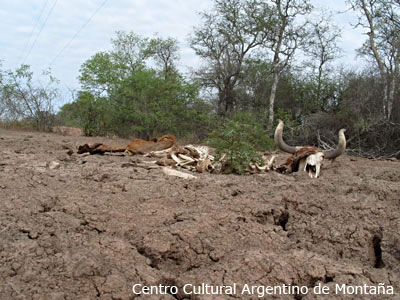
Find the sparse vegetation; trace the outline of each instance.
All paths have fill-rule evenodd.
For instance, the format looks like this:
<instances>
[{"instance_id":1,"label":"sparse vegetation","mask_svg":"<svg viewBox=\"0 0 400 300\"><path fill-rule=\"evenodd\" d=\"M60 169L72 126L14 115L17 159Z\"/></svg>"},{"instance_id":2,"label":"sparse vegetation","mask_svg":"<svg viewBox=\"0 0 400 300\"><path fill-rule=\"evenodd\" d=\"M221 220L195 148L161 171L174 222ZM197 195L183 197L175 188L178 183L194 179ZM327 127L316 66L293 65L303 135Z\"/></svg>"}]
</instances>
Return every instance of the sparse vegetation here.
<instances>
[{"instance_id":1,"label":"sparse vegetation","mask_svg":"<svg viewBox=\"0 0 400 300\"><path fill-rule=\"evenodd\" d=\"M35 82L33 74L28 65L23 65L14 71L0 71L0 117L1 123L13 125L17 127L31 127L37 130L44 131L49 130L54 123L55 119L54 105L58 95L57 80L48 72L44 73L48 78L47 83Z\"/></svg>"}]
</instances>

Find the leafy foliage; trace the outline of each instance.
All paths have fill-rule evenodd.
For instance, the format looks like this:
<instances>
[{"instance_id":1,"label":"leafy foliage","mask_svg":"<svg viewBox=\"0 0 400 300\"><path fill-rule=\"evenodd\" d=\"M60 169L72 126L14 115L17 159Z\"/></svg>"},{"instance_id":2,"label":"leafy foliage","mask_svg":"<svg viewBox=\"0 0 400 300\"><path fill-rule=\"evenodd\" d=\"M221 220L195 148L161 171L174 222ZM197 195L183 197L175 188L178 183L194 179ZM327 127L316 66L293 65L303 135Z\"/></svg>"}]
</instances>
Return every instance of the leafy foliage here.
<instances>
[{"instance_id":1,"label":"leafy foliage","mask_svg":"<svg viewBox=\"0 0 400 300\"><path fill-rule=\"evenodd\" d=\"M174 65L177 58L177 41L171 39L153 38L155 39L142 38L133 33L117 32L117 37L112 40L113 49L108 52L100 52L94 55L82 65L80 79L84 91L74 103L74 107L69 117L85 128L85 134L100 134L105 129L121 136L136 136L147 139L164 133L170 133L182 136L193 130L196 122L200 123L207 120L206 112L198 109L202 106L199 96L199 88L197 84L188 82L179 74ZM152 61L156 63L157 68L153 67ZM65 107L63 111L68 112L69 108Z\"/></svg>"},{"instance_id":2,"label":"leafy foliage","mask_svg":"<svg viewBox=\"0 0 400 300\"><path fill-rule=\"evenodd\" d=\"M108 129L105 127L107 115L107 103L105 99L100 97L96 99L90 92L80 92L77 99L72 103L66 104L62 106L58 115L58 119L64 120L64 121L67 126L78 127L82 128L86 136L104 135Z\"/></svg>"},{"instance_id":3,"label":"leafy foliage","mask_svg":"<svg viewBox=\"0 0 400 300\"><path fill-rule=\"evenodd\" d=\"M196 117L197 112L190 107L197 102L198 89L197 86L186 82L181 78L177 76L172 79L165 79L159 76L157 72L150 70L138 70L120 84L110 97L110 101L112 117L112 122L115 131L125 136L134 134L147 138L166 132L171 132L179 135L183 135L189 130L193 128L191 124Z\"/></svg>"},{"instance_id":4,"label":"leafy foliage","mask_svg":"<svg viewBox=\"0 0 400 300\"><path fill-rule=\"evenodd\" d=\"M257 163L262 165L263 161L257 151L257 146L262 147L264 151L267 148L272 148L273 142L265 133L261 125L248 113L243 113L237 115L223 124L218 129L213 131L210 135L210 145L216 148L217 155L217 159L221 159L224 154L226 159L222 160L224 172L242 174L247 166L251 163Z\"/></svg>"}]
</instances>

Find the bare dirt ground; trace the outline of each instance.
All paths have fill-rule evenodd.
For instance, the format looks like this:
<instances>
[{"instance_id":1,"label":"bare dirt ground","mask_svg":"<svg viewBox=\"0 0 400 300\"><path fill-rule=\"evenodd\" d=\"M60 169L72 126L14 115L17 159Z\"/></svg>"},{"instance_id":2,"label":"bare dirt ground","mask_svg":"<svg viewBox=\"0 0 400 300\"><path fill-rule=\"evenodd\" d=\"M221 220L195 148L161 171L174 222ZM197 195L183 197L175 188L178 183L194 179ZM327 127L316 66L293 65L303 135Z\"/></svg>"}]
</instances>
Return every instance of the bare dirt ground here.
<instances>
[{"instance_id":1,"label":"bare dirt ground","mask_svg":"<svg viewBox=\"0 0 400 300\"><path fill-rule=\"evenodd\" d=\"M247 176L196 174L199 178L191 181L164 175L161 170L148 170L133 167L129 162L135 157L110 155L98 156L67 155L67 147L75 150L78 145L97 141L113 144L128 144L125 140L79 137L66 137L54 134L8 131L0 129L0 299L68 300L167 299L363 299L400 299L400 161L375 161L344 156L331 163L326 161L319 179L310 179L304 174L285 175L274 172ZM310 290L306 293L275 294L267 295L240 293L245 285L259 287L304 286ZM184 294L184 284L202 285L237 286L235 295ZM133 284L178 286L179 294L153 295L135 295L132 291ZM374 287L393 287L393 295L356 294L353 289L362 285L370 293ZM320 284L329 288L328 295L318 295L312 289ZM57 169L48 168L51 161L61 163Z\"/></svg>"}]
</instances>

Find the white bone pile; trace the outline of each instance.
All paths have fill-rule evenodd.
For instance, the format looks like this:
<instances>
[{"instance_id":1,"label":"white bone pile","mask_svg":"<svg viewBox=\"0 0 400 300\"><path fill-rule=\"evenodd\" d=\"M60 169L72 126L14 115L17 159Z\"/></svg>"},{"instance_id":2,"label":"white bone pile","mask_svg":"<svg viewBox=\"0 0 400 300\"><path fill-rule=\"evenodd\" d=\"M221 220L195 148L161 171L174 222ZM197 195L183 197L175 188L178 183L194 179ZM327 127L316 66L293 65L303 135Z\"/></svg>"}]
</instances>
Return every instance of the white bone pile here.
<instances>
[{"instance_id":1,"label":"white bone pile","mask_svg":"<svg viewBox=\"0 0 400 300\"><path fill-rule=\"evenodd\" d=\"M218 165L218 163L214 163L215 157L209 153L211 149L207 146L201 145L200 146L190 145L192 144L181 147L173 147L160 151L154 151L147 154L144 156L151 157L155 157L160 159L155 163L158 165L165 166L178 167L186 169L192 171L196 171L201 173L206 171L209 172L213 172Z\"/></svg>"},{"instance_id":2,"label":"white bone pile","mask_svg":"<svg viewBox=\"0 0 400 300\"><path fill-rule=\"evenodd\" d=\"M224 155L218 160L212 155L210 154L211 150L208 146L200 145L192 145L190 144L185 146L179 147L175 146L164 150L149 152L145 156L154 158L158 158L158 160L154 161L141 162L140 166L143 166L148 168L169 167L182 168L190 171L202 173L204 172L217 173L221 172L223 162L226 156ZM252 173L266 172L274 169L273 164L276 156L268 157L263 155L264 165L254 164L249 165L246 171Z\"/></svg>"}]
</instances>

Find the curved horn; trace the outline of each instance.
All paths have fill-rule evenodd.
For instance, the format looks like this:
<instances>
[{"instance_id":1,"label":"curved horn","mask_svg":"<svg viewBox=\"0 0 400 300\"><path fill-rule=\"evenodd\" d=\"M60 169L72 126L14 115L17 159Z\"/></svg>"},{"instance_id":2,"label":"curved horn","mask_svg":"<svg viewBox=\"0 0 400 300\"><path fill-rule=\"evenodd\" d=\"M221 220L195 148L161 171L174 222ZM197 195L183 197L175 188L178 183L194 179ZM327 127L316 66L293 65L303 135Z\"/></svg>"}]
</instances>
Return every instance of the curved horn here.
<instances>
[{"instance_id":1,"label":"curved horn","mask_svg":"<svg viewBox=\"0 0 400 300\"><path fill-rule=\"evenodd\" d=\"M284 125L283 121L279 120L278 121L279 123L277 127L276 128L274 136L275 145L281 150L285 152L290 153L292 154L296 152L296 147L294 147L287 145L284 141L282 136Z\"/></svg>"},{"instance_id":2,"label":"curved horn","mask_svg":"<svg viewBox=\"0 0 400 300\"><path fill-rule=\"evenodd\" d=\"M339 138L338 144L336 149L327 151L323 151L326 159L333 159L343 154L346 148L346 138L344 132L347 130L345 129L340 129L338 134Z\"/></svg>"}]
</instances>

